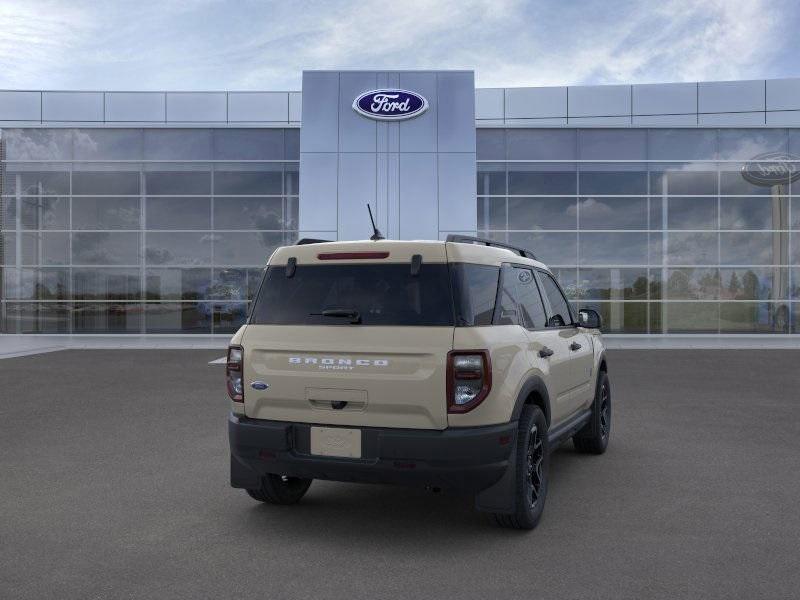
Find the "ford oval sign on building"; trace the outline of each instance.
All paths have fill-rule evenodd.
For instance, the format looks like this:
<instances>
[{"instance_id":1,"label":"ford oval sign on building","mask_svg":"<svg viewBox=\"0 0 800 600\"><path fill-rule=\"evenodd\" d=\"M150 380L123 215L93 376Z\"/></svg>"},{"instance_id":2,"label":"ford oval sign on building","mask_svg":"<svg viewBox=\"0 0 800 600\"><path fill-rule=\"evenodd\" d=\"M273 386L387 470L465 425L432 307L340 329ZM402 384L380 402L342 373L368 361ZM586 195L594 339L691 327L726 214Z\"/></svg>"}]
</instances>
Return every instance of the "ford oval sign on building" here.
<instances>
[{"instance_id":1,"label":"ford oval sign on building","mask_svg":"<svg viewBox=\"0 0 800 600\"><path fill-rule=\"evenodd\" d=\"M742 176L750 183L760 186L769 186L792 183L800 178L800 157L780 152L771 152L756 156L745 164L742 168Z\"/></svg>"},{"instance_id":2,"label":"ford oval sign on building","mask_svg":"<svg viewBox=\"0 0 800 600\"><path fill-rule=\"evenodd\" d=\"M420 115L428 109L428 101L422 96L410 91L398 89L381 89L366 92L358 96L352 104L354 110L364 116L372 119L393 121L408 119Z\"/></svg>"}]
</instances>

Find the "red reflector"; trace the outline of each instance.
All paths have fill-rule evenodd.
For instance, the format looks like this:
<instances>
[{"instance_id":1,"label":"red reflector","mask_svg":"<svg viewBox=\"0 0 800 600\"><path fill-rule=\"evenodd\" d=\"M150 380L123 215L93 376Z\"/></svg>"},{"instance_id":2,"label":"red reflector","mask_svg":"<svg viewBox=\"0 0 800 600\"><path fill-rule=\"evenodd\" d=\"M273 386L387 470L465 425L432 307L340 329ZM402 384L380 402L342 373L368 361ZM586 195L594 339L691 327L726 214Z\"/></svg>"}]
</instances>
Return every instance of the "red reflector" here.
<instances>
[{"instance_id":1,"label":"red reflector","mask_svg":"<svg viewBox=\"0 0 800 600\"><path fill-rule=\"evenodd\" d=\"M507 445L509 444L511 440L511 436L509 435L504 435L499 437L499 444L502 445Z\"/></svg>"},{"instance_id":2,"label":"red reflector","mask_svg":"<svg viewBox=\"0 0 800 600\"><path fill-rule=\"evenodd\" d=\"M266 450L260 450L259 453L259 458L268 460L269 459L273 459L276 457L275 456L274 452Z\"/></svg>"},{"instance_id":3,"label":"red reflector","mask_svg":"<svg viewBox=\"0 0 800 600\"><path fill-rule=\"evenodd\" d=\"M338 253L321 253L316 256L320 260L340 260L363 259L384 259L389 256L389 252L340 252Z\"/></svg>"}]
</instances>

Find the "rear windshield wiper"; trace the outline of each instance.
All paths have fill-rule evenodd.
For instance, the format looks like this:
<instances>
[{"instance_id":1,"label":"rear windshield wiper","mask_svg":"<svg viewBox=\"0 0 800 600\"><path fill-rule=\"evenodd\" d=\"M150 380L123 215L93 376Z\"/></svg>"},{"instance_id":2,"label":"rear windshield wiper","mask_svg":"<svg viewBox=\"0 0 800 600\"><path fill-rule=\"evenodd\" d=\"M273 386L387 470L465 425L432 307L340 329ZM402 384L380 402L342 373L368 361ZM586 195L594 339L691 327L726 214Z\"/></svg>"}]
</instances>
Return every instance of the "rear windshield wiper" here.
<instances>
[{"instance_id":1,"label":"rear windshield wiper","mask_svg":"<svg viewBox=\"0 0 800 600\"><path fill-rule=\"evenodd\" d=\"M309 313L313 316L319 316L339 318L349 318L351 324L361 324L361 317L359 311L352 309L326 309L319 313Z\"/></svg>"}]
</instances>

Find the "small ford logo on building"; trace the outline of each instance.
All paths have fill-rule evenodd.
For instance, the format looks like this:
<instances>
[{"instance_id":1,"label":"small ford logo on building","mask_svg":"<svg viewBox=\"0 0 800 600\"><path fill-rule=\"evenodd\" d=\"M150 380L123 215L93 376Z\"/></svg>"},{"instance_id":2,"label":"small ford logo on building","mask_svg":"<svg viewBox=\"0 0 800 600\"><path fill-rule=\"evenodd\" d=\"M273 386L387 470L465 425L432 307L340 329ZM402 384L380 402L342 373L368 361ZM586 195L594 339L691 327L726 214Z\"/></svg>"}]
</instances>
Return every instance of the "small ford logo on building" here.
<instances>
[{"instance_id":1,"label":"small ford logo on building","mask_svg":"<svg viewBox=\"0 0 800 600\"><path fill-rule=\"evenodd\" d=\"M772 152L758 155L748 161L742 168L742 178L755 185L762 186L770 186L790 183L800 179L800 157L780 152Z\"/></svg>"},{"instance_id":2,"label":"small ford logo on building","mask_svg":"<svg viewBox=\"0 0 800 600\"><path fill-rule=\"evenodd\" d=\"M384 120L399 120L408 119L420 115L428 109L428 101L422 96L410 91L398 89L380 89L366 92L358 96L353 103L353 109L360 114L371 119Z\"/></svg>"}]
</instances>

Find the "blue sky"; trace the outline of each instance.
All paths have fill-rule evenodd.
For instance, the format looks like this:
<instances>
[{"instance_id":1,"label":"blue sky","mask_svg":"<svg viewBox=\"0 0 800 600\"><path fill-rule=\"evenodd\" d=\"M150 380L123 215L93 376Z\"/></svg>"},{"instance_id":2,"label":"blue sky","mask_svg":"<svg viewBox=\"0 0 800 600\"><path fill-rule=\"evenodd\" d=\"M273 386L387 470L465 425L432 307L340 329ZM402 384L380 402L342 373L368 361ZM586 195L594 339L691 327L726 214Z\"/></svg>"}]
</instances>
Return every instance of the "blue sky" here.
<instances>
[{"instance_id":1,"label":"blue sky","mask_svg":"<svg viewBox=\"0 0 800 600\"><path fill-rule=\"evenodd\" d=\"M458 0L262 1L169 0L129 2L2 0L0 7L0 89L31 89L298 90L303 68L470 68L476 71L476 84L482 87L748 79L800 76L800 4L792 0L664 0L647 2L577 1Z\"/></svg>"}]
</instances>

